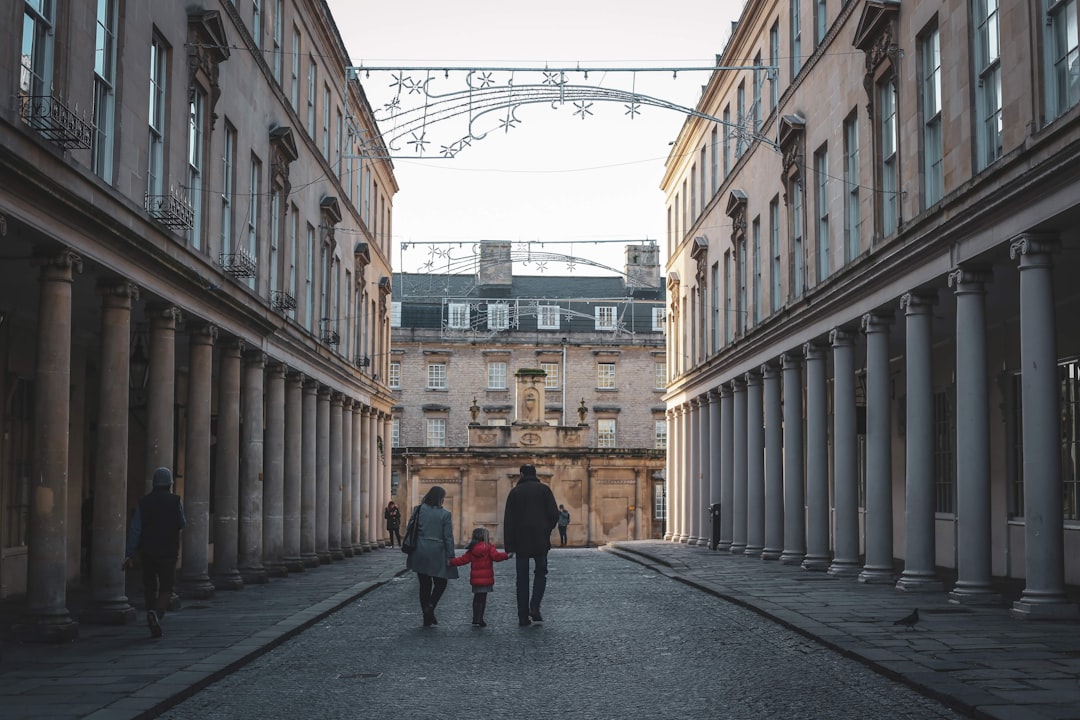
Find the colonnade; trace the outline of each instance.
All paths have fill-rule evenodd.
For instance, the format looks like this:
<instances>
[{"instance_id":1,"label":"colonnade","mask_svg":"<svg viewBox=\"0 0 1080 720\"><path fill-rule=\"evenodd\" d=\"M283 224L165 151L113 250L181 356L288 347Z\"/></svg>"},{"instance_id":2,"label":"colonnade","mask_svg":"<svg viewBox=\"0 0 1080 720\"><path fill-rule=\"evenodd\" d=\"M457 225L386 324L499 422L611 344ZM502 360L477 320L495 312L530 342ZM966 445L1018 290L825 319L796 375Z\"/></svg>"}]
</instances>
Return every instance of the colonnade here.
<instances>
[{"instance_id":1,"label":"colonnade","mask_svg":"<svg viewBox=\"0 0 1080 720\"><path fill-rule=\"evenodd\" d=\"M152 470L160 466L172 467L187 519L175 591L182 597L207 598L217 590L234 590L385 546L382 512L390 494L390 464L378 440L390 436L390 414L300 371L208 323L190 318L184 324L188 350L183 385L178 394L176 350L180 310L168 304L147 304L149 337L144 485L135 495L149 491ZM26 612L19 632L28 639L63 640L77 636L77 623L66 606L68 489L73 273L81 262L73 253L63 251L39 256L39 322L35 390L33 478L28 549ZM122 571L128 515L131 314L139 289L125 280L99 282L101 337L93 498L91 589L89 604L80 621L123 624L134 616ZM182 434L175 428L176 406L183 406Z\"/></svg>"},{"instance_id":2,"label":"colonnade","mask_svg":"<svg viewBox=\"0 0 1080 720\"><path fill-rule=\"evenodd\" d=\"M910 291L899 299L904 325L905 428L894 428L889 342L894 314L883 309L840 321L826 336L780 352L757 368L726 378L668 408L670 519L665 539L688 544L707 544L709 503L721 503L718 549L872 583L892 583L901 591L941 591L943 586L935 568L934 394L931 331L935 292ZM1011 256L1018 261L1022 399L1023 477L1026 587L1012 611L1022 617L1077 617L1077 606L1067 601L1064 580L1064 536L1055 314L1051 279L1052 259L1059 246L1056 237L1028 232L1010 241ZM992 581L991 464L986 299L992 269L975 264L956 267L946 278L956 304L956 394L957 579L949 598L956 603L999 603ZM859 510L855 345L857 331L865 341L865 496L862 528ZM892 448L897 430L904 436L903 572L895 571ZM827 358L832 353L832 421L830 438ZM832 445L831 496L829 451Z\"/></svg>"}]
</instances>

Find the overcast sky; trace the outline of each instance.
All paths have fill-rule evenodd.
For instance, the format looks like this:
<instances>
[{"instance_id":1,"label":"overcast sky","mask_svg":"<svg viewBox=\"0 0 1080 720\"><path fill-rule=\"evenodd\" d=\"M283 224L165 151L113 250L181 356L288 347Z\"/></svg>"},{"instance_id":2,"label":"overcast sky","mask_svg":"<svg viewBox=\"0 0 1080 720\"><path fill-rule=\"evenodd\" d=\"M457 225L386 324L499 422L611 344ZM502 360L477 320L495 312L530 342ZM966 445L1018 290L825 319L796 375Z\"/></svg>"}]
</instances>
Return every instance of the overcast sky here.
<instances>
[{"instance_id":1,"label":"overcast sky","mask_svg":"<svg viewBox=\"0 0 1080 720\"><path fill-rule=\"evenodd\" d=\"M449 269L460 270L458 259L471 253L471 244L483 239L532 242L537 252L581 257L618 268L623 267L623 246L593 240L660 241L662 262L666 256L664 198L659 189L667 154L685 119L679 112L644 105L634 114L625 102L593 102L583 110L573 102L534 104L517 109L513 128L505 130L506 111L478 118L473 129L491 132L447 160L439 150L463 138L467 114L424 127L425 157L417 159L410 131L399 144L393 162L400 189L394 200L393 226L394 270L415 271ZM430 66L497 68L581 67L585 68L706 67L715 64L744 0L547 0L543 3L476 0L454 3L414 0L405 4L328 0L354 65L367 67ZM639 93L693 108L708 77L708 73L612 73L568 74L566 83ZM377 115L386 116L381 107L396 95L391 73L375 72L360 77ZM467 89L465 72L434 76L428 87L434 93L450 93ZM566 262L515 266L515 273L569 273ZM514 85L542 84L543 73L515 73ZM421 93L402 93L403 108L416 107ZM493 82L504 86L511 72L501 71L490 75ZM603 271L580 264L572 272L596 274ZM379 124L384 136L394 130L388 118ZM417 81L424 75L413 70L402 77Z\"/></svg>"}]
</instances>

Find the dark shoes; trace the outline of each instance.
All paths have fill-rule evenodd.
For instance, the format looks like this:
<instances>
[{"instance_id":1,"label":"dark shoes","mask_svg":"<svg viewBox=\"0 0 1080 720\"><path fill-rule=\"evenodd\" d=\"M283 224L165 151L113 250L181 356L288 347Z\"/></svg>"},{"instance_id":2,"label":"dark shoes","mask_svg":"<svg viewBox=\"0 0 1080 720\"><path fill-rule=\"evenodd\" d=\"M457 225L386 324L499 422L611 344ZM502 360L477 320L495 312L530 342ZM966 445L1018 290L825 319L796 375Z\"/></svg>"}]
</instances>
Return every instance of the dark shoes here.
<instances>
[{"instance_id":1,"label":"dark shoes","mask_svg":"<svg viewBox=\"0 0 1080 720\"><path fill-rule=\"evenodd\" d=\"M528 614L532 621L537 622L543 622L543 618L538 608L534 609L530 609Z\"/></svg>"},{"instance_id":2,"label":"dark shoes","mask_svg":"<svg viewBox=\"0 0 1080 720\"><path fill-rule=\"evenodd\" d=\"M160 619L155 611L149 611L146 613L147 619L147 624L152 638L159 638L163 636L163 631Z\"/></svg>"},{"instance_id":3,"label":"dark shoes","mask_svg":"<svg viewBox=\"0 0 1080 720\"><path fill-rule=\"evenodd\" d=\"M433 625L437 625L437 621L434 614L434 608L431 606L426 606L423 610L423 624L425 628Z\"/></svg>"},{"instance_id":4,"label":"dark shoes","mask_svg":"<svg viewBox=\"0 0 1080 720\"><path fill-rule=\"evenodd\" d=\"M519 614L519 626L526 626L531 625L531 620L529 614Z\"/></svg>"}]
</instances>

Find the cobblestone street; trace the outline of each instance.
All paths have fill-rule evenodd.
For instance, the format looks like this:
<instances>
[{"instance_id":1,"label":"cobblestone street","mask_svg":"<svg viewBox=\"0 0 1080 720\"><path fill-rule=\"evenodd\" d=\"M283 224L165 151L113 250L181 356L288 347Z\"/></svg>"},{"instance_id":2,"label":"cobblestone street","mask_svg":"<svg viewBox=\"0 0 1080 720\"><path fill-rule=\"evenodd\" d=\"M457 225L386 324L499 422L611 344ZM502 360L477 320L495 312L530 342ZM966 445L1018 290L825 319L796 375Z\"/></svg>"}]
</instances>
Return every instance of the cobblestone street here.
<instances>
[{"instance_id":1,"label":"cobblestone street","mask_svg":"<svg viewBox=\"0 0 1080 720\"><path fill-rule=\"evenodd\" d=\"M306 631L171 709L163 717L176 719L309 717L330 718L608 718L632 716L646 718L959 718L947 708L767 619L610 553L578 549L552 552L544 623L519 629L513 604L513 564L496 565L496 588L488 603L487 629L473 628L467 575L451 583L438 609L439 626L422 628L414 574L403 575L329 616Z\"/></svg>"}]
</instances>

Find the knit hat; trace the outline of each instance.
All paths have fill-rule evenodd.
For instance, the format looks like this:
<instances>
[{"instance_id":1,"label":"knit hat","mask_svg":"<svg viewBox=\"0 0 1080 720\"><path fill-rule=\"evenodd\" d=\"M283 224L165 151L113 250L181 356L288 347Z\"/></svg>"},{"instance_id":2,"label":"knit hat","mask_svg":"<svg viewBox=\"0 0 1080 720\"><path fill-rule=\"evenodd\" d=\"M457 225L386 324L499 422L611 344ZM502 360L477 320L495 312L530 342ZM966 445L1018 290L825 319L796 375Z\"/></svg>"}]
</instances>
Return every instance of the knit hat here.
<instances>
[{"instance_id":1,"label":"knit hat","mask_svg":"<svg viewBox=\"0 0 1080 720\"><path fill-rule=\"evenodd\" d=\"M169 468L163 467L159 467L153 472L152 487L157 488L162 487L166 488L171 486L173 482L172 474Z\"/></svg>"}]
</instances>

